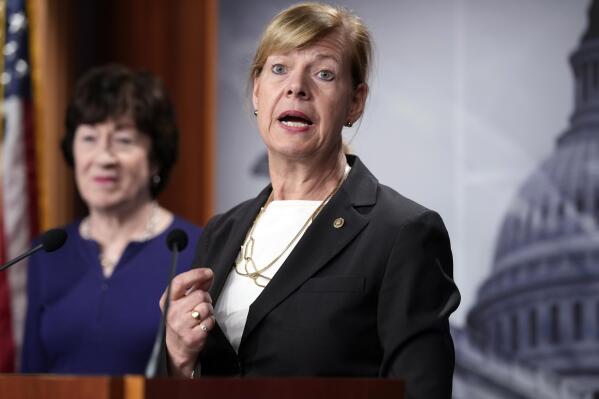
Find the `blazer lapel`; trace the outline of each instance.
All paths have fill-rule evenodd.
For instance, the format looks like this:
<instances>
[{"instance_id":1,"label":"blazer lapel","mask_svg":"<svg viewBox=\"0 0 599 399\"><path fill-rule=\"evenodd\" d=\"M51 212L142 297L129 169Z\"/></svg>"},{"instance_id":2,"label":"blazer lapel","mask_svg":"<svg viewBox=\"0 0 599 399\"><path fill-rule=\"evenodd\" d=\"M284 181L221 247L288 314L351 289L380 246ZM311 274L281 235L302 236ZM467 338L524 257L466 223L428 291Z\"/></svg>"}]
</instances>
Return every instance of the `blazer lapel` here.
<instances>
[{"instance_id":1,"label":"blazer lapel","mask_svg":"<svg viewBox=\"0 0 599 399\"><path fill-rule=\"evenodd\" d=\"M368 218L359 213L355 208L362 206L373 206L376 200L377 181L357 158L349 156L348 160L353 165L348 177L340 189L319 214L278 271L260 295L250 307L240 346L240 350L246 338L270 311L324 266L354 238L368 223ZM338 218L343 218L344 222L342 227L336 229L333 223Z\"/></svg>"},{"instance_id":2,"label":"blazer lapel","mask_svg":"<svg viewBox=\"0 0 599 399\"><path fill-rule=\"evenodd\" d=\"M232 221L233 225L231 232L224 237L216 237L216 240L223 240L225 243L220 253L222 254L212 266L215 277L210 292L215 307L219 296L232 268L241 246L245 239L247 232L251 226L260 208L267 200L271 190L270 184L253 200L242 206L236 213L240 217L233 217ZM238 374L239 370L235 369L237 354L217 322L213 330L209 335L205 353L201 353L199 359L206 361L210 364L216 364L220 367L209 372L212 374L221 375ZM206 359L206 355L213 352L208 348L220 348L216 351L218 359L212 361Z\"/></svg>"},{"instance_id":3,"label":"blazer lapel","mask_svg":"<svg viewBox=\"0 0 599 399\"><path fill-rule=\"evenodd\" d=\"M221 252L223 254L213 266L215 277L210 292L212 298L215 304L234 264L236 258L251 226L260 209L266 201L271 191L271 187L269 184L255 199L246 204L243 208L239 210L240 218L233 220L234 226L230 234L226 237L218 237L218 239L226 240L223 248Z\"/></svg>"}]
</instances>

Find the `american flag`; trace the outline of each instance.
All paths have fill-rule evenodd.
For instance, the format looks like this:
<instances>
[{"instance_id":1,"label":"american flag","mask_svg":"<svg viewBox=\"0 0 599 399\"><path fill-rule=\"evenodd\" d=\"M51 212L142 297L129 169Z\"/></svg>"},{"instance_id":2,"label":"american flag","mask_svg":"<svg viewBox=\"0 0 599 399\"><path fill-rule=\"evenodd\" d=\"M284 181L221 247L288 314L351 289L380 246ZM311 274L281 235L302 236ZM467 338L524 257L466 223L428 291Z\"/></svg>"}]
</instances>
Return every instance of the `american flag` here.
<instances>
[{"instance_id":1,"label":"american flag","mask_svg":"<svg viewBox=\"0 0 599 399\"><path fill-rule=\"evenodd\" d=\"M0 78L3 90L2 107L2 134L0 146L0 262L4 263L27 249L38 229L37 190L35 171L35 157L33 121L33 106L31 85L28 24L25 0L0 0L5 9L0 11L4 16L2 23L3 28L3 66ZM14 371L16 365L15 358L19 352L25 313L25 283L26 269L24 264L19 264L5 272L0 272L0 372Z\"/></svg>"}]
</instances>

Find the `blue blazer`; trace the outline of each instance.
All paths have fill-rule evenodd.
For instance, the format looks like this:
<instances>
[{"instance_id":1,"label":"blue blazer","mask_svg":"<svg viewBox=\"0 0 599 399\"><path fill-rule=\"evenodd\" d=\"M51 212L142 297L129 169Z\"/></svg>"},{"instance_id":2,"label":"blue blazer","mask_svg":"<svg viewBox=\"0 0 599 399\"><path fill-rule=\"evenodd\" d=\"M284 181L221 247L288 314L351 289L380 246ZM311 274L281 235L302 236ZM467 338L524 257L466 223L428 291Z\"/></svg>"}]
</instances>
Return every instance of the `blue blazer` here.
<instances>
[{"instance_id":1,"label":"blue blazer","mask_svg":"<svg viewBox=\"0 0 599 399\"><path fill-rule=\"evenodd\" d=\"M406 380L408 398L451 398L454 351L447 318L458 307L460 296L452 277L452 258L448 234L439 215L402 196L388 187L381 185L357 157L347 156L352 168L345 181L314 221L265 289L250 307L238 352L233 349L218 326L209 335L207 343L198 360L196 373L201 375L359 377L402 378ZM199 241L194 265L213 268L215 276L210 293L216 303L244 239L260 208L266 201L272 189L269 185L257 197L211 219ZM335 228L333 222L338 218L345 219L342 228Z\"/></svg>"}]
</instances>

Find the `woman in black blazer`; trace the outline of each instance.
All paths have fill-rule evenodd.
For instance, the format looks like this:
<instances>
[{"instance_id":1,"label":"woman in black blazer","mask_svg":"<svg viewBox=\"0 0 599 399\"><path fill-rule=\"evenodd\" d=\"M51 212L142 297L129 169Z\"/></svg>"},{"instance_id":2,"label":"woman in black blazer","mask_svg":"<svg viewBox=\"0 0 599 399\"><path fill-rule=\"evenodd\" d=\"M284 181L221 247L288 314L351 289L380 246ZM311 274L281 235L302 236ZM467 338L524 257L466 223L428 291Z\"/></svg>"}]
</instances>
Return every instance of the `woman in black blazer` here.
<instances>
[{"instance_id":1,"label":"woman in black blazer","mask_svg":"<svg viewBox=\"0 0 599 399\"><path fill-rule=\"evenodd\" d=\"M271 184L256 197L210 220L198 245L195 265L201 266L175 278L166 331L167 366L171 375L198 377L204 375L279 376L339 376L405 378L409 398L450 398L455 355L447 318L459 305L459 293L452 279L452 258L448 235L440 216L379 183L357 156L345 155L341 132L344 126L350 127L361 117L368 92L367 80L371 56L370 34L360 19L343 9L312 2L291 7L275 17L264 32L251 69L252 97L259 130L268 150Z\"/></svg>"}]
</instances>

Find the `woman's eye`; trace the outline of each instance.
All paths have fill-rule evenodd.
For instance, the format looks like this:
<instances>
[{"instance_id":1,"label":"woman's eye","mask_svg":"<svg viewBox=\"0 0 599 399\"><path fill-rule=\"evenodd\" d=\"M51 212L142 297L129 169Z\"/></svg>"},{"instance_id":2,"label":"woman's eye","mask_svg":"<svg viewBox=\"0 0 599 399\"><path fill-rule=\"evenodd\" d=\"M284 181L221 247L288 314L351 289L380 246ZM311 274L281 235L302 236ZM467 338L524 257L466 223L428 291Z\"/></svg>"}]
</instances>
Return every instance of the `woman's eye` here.
<instances>
[{"instance_id":1,"label":"woman's eye","mask_svg":"<svg viewBox=\"0 0 599 399\"><path fill-rule=\"evenodd\" d=\"M286 68L284 65L280 64L274 64L271 69L273 73L278 74L278 75L283 74L286 72Z\"/></svg>"},{"instance_id":2,"label":"woman's eye","mask_svg":"<svg viewBox=\"0 0 599 399\"><path fill-rule=\"evenodd\" d=\"M81 141L85 143L91 143L95 142L96 138L95 135L89 134L85 135L82 135L81 137Z\"/></svg>"},{"instance_id":3,"label":"woman's eye","mask_svg":"<svg viewBox=\"0 0 599 399\"><path fill-rule=\"evenodd\" d=\"M115 136L115 141L117 144L124 145L128 145L133 144L135 140L131 137L127 136L117 136L116 138Z\"/></svg>"},{"instance_id":4,"label":"woman's eye","mask_svg":"<svg viewBox=\"0 0 599 399\"><path fill-rule=\"evenodd\" d=\"M317 75L319 79L327 81L330 81L334 79L334 73L328 70L320 70Z\"/></svg>"}]
</instances>

